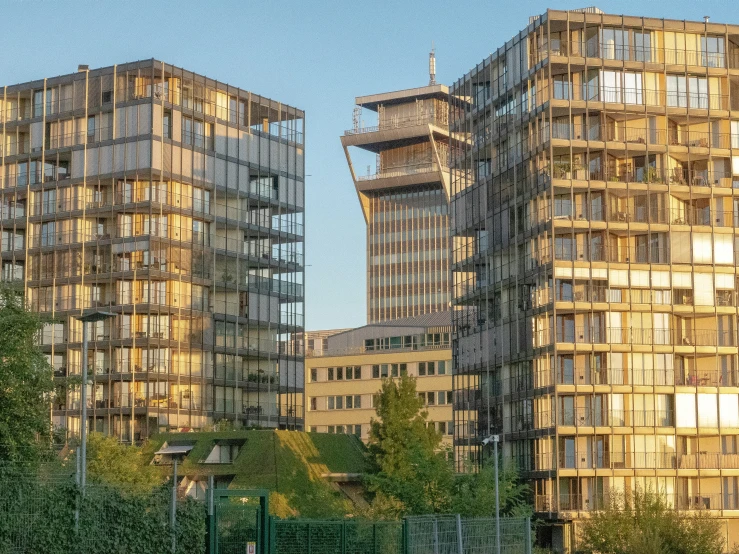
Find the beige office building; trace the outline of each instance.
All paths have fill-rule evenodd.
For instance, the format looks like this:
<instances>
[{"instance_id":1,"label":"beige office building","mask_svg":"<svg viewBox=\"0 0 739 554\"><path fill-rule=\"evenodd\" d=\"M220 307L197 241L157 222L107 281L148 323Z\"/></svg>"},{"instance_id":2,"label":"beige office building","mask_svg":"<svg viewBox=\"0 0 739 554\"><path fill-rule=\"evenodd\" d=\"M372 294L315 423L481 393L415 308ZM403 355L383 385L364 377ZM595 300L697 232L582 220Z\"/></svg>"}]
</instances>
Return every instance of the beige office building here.
<instances>
[{"instance_id":1,"label":"beige office building","mask_svg":"<svg viewBox=\"0 0 739 554\"><path fill-rule=\"evenodd\" d=\"M572 552L578 520L602 506L610 491L650 487L662 491L677 510L705 510L724 521L730 545L739 541L739 401L737 296L739 239L739 25L609 15L593 9L545 12L450 87L450 133L464 145L451 159L455 292L455 444L458 463L481 458L481 439L500 433L505 457L516 461L535 491L535 510L553 523L550 540L558 552Z\"/></svg>"},{"instance_id":2,"label":"beige office building","mask_svg":"<svg viewBox=\"0 0 739 554\"><path fill-rule=\"evenodd\" d=\"M307 334L308 341L322 341L321 348L307 349L306 354L306 373L305 394L306 398L305 429L312 432L356 434L364 440L368 439L371 419L376 417L374 397L380 390L383 378L397 378L404 374L416 377L417 391L422 398L429 422L441 435L443 444L450 447L453 433L451 355L451 316L449 311L387 322L371 324L355 329L336 331L321 331Z\"/></svg>"},{"instance_id":3,"label":"beige office building","mask_svg":"<svg viewBox=\"0 0 739 554\"><path fill-rule=\"evenodd\" d=\"M90 325L89 366L94 376L88 392L89 429L114 435L124 442L137 442L158 431L202 429L223 418L241 424L293 429L302 427L303 354L295 338L303 331L304 113L300 110L154 59L91 70L81 65L79 72L0 88L0 177L2 278L23 288L30 307L48 320L40 342L54 368L58 390L52 414L54 426L77 434L81 409L78 389L71 385L81 373L81 325L76 316L93 311L112 313L114 317Z\"/></svg>"}]
</instances>

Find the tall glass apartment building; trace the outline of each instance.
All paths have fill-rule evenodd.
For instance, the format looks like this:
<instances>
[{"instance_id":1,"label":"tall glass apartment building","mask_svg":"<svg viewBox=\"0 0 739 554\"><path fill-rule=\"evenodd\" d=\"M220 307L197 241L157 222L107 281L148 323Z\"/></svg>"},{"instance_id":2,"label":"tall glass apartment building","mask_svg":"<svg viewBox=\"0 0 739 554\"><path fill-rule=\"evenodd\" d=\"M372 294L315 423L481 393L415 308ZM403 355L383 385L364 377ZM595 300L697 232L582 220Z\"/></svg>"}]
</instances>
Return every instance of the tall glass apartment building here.
<instances>
[{"instance_id":1,"label":"tall glass apartment building","mask_svg":"<svg viewBox=\"0 0 739 554\"><path fill-rule=\"evenodd\" d=\"M609 491L651 487L664 493L671 505L681 510L705 509L725 520L730 544L739 540L739 375L737 371L737 266L739 244L739 26L610 15L591 9L545 12L450 88L450 132L463 146L451 155L455 324L455 442L458 464L481 460L481 438L500 433L505 457L516 461L535 492L535 510L553 521L551 541L561 552L571 549L578 518L603 505Z\"/></svg>"},{"instance_id":2,"label":"tall glass apartment building","mask_svg":"<svg viewBox=\"0 0 739 554\"><path fill-rule=\"evenodd\" d=\"M448 89L445 85L432 84L423 87L356 98L354 129L347 130L341 138L367 226L367 304L368 322L373 323L448 310L450 306L449 220L448 121ZM356 147L376 154L376 167L364 175L353 166L349 147ZM377 113L377 125L363 126L359 116L363 108Z\"/></svg>"},{"instance_id":3,"label":"tall glass apartment building","mask_svg":"<svg viewBox=\"0 0 739 554\"><path fill-rule=\"evenodd\" d=\"M2 279L22 286L31 308L48 320L39 341L54 368L57 390L52 413L54 426L76 433L79 429L79 387L70 385L81 369L81 324L75 317L94 311L113 312L114 318L91 325L88 361L94 377L88 389L90 429L114 435L124 442L136 442L157 431L200 429L222 419L277 428L302 428L303 356L295 338L303 329L304 113L300 110L159 61L149 60L92 70L82 65L77 73L4 87L0 96L0 171Z\"/></svg>"}]
</instances>

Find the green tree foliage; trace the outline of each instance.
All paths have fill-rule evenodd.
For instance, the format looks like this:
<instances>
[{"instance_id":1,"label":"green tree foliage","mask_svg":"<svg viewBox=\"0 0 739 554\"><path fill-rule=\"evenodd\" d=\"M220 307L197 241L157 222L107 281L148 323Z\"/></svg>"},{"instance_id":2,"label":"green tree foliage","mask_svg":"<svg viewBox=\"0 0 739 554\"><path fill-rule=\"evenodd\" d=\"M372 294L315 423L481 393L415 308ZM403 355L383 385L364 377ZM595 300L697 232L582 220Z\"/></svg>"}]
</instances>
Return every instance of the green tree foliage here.
<instances>
[{"instance_id":1,"label":"green tree foliage","mask_svg":"<svg viewBox=\"0 0 739 554\"><path fill-rule=\"evenodd\" d=\"M632 495L611 494L603 510L595 512L581 524L579 539L579 550L583 552L603 554L631 554L637 552L647 554L720 554L725 551L720 522L706 514L700 512L689 515L676 511L669 507L662 496L652 491L637 491Z\"/></svg>"},{"instance_id":2,"label":"green tree foliage","mask_svg":"<svg viewBox=\"0 0 739 554\"><path fill-rule=\"evenodd\" d=\"M452 494L453 499L452 512L460 514L464 517L495 517L495 480L494 459L491 455L483 464L481 470L475 473L469 472L457 476ZM532 508L529 503L530 493L530 487L520 480L517 466L513 463L499 460L499 508L502 516L521 517L527 517L532 515Z\"/></svg>"},{"instance_id":3,"label":"green tree foliage","mask_svg":"<svg viewBox=\"0 0 739 554\"><path fill-rule=\"evenodd\" d=\"M162 484L163 477L159 468L150 465L142 454L142 450L135 446L127 446L120 443L116 438L98 433L89 433L88 438L87 452L88 466L88 478L90 482L109 484L121 489L143 492L149 491L156 486Z\"/></svg>"},{"instance_id":4,"label":"green tree foliage","mask_svg":"<svg viewBox=\"0 0 739 554\"><path fill-rule=\"evenodd\" d=\"M373 519L395 519L404 515L440 513L458 513L470 517L494 516L495 512L495 481L493 459L488 459L480 472L455 475L453 465L447 461L446 451L440 451L441 437L427 422L427 412L423 411L423 402L417 395L415 378L404 376L398 379L384 381L376 402L377 419L372 419L369 446L376 470L368 479L371 491L375 492L375 497L364 515ZM499 478L501 515L529 515L532 511L527 501L530 492L528 486L521 483L515 465L502 463Z\"/></svg>"},{"instance_id":5,"label":"green tree foliage","mask_svg":"<svg viewBox=\"0 0 739 554\"><path fill-rule=\"evenodd\" d=\"M10 476L6 474L0 477L4 500L0 505L0 552L14 552L56 554L103 554L120 553L157 554L171 551L172 529L169 522L170 491L168 486L158 487L147 493L126 493L120 489L102 485L89 486L84 497L80 499L74 481L46 481L41 477L28 474ZM176 527L177 547L175 554L205 554L206 523L204 505L189 498L178 502ZM75 530L75 511L78 501L80 506L79 530Z\"/></svg>"},{"instance_id":6,"label":"green tree foliage","mask_svg":"<svg viewBox=\"0 0 739 554\"><path fill-rule=\"evenodd\" d=\"M4 286L0 290L0 460L27 460L38 457L39 453L46 450L42 445L48 445L50 434L50 403L53 386L52 370L43 354L37 346L36 340L42 324L35 315L27 310L21 295Z\"/></svg>"},{"instance_id":7,"label":"green tree foliage","mask_svg":"<svg viewBox=\"0 0 739 554\"><path fill-rule=\"evenodd\" d=\"M402 503L407 514L439 513L447 511L450 505L449 491L453 482L453 473L449 464L438 451L441 439L440 434L427 424L427 412L422 411L423 403L417 394L415 378L403 375L400 379L384 379L376 404L377 419L371 420L369 450L377 471L369 479L370 488Z\"/></svg>"}]
</instances>

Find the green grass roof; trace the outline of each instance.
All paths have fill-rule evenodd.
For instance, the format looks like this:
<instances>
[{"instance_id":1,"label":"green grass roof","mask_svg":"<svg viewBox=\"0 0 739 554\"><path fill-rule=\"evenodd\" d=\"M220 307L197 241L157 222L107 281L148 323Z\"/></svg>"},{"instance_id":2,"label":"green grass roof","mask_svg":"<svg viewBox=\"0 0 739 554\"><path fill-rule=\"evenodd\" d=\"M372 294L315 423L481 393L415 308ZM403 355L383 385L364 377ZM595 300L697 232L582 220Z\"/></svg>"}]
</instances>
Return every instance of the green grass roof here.
<instances>
[{"instance_id":1,"label":"green grass roof","mask_svg":"<svg viewBox=\"0 0 739 554\"><path fill-rule=\"evenodd\" d=\"M294 514L309 517L341 516L351 510L351 505L338 487L322 477L328 473L364 473L367 469L366 448L357 437L350 435L335 435L286 431L261 430L184 433L163 433L152 438L146 448L147 455L151 456L166 442L173 444L193 441L194 446L177 471L182 475L202 476L213 475L234 475L230 488L244 489L261 488L272 491L273 512L283 516ZM246 439L245 443L233 464L202 464L219 439Z\"/></svg>"}]
</instances>

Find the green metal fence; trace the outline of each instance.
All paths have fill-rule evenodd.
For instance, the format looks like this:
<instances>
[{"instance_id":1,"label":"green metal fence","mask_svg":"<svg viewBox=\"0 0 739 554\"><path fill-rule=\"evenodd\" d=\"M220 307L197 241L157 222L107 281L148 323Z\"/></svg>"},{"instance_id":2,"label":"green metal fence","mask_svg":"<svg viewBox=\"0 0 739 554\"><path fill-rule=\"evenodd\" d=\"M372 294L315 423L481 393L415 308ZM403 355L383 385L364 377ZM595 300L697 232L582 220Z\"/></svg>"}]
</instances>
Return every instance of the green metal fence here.
<instances>
[{"instance_id":1,"label":"green metal fence","mask_svg":"<svg viewBox=\"0 0 739 554\"><path fill-rule=\"evenodd\" d=\"M392 554L404 552L404 522L377 522L353 520L280 520L272 517L271 524L270 554Z\"/></svg>"},{"instance_id":2,"label":"green metal fence","mask_svg":"<svg viewBox=\"0 0 739 554\"><path fill-rule=\"evenodd\" d=\"M270 554L493 554L496 547L494 518L476 518L466 519L451 515L410 517L398 522L377 522L353 520L283 520L270 518ZM502 518L500 523L501 535L501 554L530 554L532 549L530 523L529 518Z\"/></svg>"}]
</instances>

